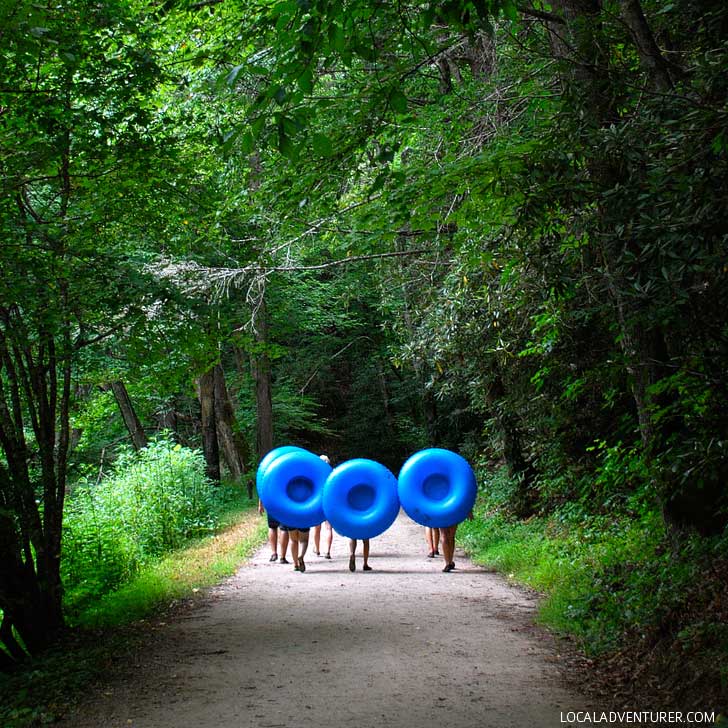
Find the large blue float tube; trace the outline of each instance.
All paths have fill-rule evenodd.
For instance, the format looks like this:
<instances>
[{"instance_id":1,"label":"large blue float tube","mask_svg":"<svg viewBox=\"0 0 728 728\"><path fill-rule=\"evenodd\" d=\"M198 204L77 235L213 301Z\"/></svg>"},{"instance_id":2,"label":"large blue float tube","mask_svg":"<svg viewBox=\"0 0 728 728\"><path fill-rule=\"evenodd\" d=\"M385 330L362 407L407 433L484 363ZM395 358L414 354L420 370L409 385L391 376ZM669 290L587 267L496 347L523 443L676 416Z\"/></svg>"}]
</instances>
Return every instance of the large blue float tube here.
<instances>
[{"instance_id":1,"label":"large blue float tube","mask_svg":"<svg viewBox=\"0 0 728 728\"><path fill-rule=\"evenodd\" d=\"M371 460L359 458L347 461L334 469L325 482L323 496L323 507L326 518L336 532L348 538L359 539L374 538L389 528L398 515L400 507L395 476L383 465Z\"/></svg>"},{"instance_id":2,"label":"large blue float tube","mask_svg":"<svg viewBox=\"0 0 728 728\"><path fill-rule=\"evenodd\" d=\"M272 449L261 459L256 472L256 487L259 497L263 500L261 493L263 486L263 477L267 469L272 462L279 457L290 452L309 452L304 449L296 446L286 445Z\"/></svg>"},{"instance_id":3,"label":"large blue float tube","mask_svg":"<svg viewBox=\"0 0 728 728\"><path fill-rule=\"evenodd\" d=\"M272 460L262 475L260 498L270 516L286 526L297 528L305 528L317 525L325 519L322 503L323 485L332 470L331 466L314 454L303 451L290 451Z\"/></svg>"},{"instance_id":4,"label":"large blue float tube","mask_svg":"<svg viewBox=\"0 0 728 728\"><path fill-rule=\"evenodd\" d=\"M474 505L477 493L477 486L474 473L468 462L461 456L451 451L437 448L431 448L420 451L409 458L402 467L398 480L398 488L399 498L403 508L412 520L422 525L432 527L446 527L455 525L466 519Z\"/></svg>"}]
</instances>

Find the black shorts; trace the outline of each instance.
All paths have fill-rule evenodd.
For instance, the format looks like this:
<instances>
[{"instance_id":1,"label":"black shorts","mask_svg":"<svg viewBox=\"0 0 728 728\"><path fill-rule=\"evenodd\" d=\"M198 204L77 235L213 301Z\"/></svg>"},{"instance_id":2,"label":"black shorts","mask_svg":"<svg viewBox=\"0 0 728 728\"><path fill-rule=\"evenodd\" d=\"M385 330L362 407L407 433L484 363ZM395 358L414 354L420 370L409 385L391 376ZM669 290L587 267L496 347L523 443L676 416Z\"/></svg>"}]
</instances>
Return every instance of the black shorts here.
<instances>
[{"instance_id":1,"label":"black shorts","mask_svg":"<svg viewBox=\"0 0 728 728\"><path fill-rule=\"evenodd\" d=\"M280 527L280 523L275 519L268 515L267 520L269 529L276 529Z\"/></svg>"},{"instance_id":2,"label":"black shorts","mask_svg":"<svg viewBox=\"0 0 728 728\"><path fill-rule=\"evenodd\" d=\"M299 531L304 533L308 533L311 529L309 527L303 528L299 528L287 526L281 524L280 529L287 532L294 531Z\"/></svg>"}]
</instances>

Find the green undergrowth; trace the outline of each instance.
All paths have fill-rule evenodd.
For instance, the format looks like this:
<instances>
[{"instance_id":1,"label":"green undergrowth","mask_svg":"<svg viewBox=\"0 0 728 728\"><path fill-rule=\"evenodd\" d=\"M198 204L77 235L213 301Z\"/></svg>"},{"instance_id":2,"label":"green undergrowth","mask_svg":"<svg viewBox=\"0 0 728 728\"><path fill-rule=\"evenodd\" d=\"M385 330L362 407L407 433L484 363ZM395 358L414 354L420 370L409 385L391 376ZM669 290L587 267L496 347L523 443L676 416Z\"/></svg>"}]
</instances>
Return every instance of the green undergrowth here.
<instances>
[{"instance_id":1,"label":"green undergrowth","mask_svg":"<svg viewBox=\"0 0 728 728\"><path fill-rule=\"evenodd\" d=\"M497 511L481 512L475 520L463 525L463 543L476 562L497 569L516 581L543 593L545 597L539 615L542 622L557 630L577 637L588 652L596 653L616 647L626 627L650 620L652 608L646 596L660 581L660 545L664 537L657 517L651 514L640 520L583 516L581 520L559 514L531 519L526 522L516 521Z\"/></svg>"},{"instance_id":2,"label":"green undergrowth","mask_svg":"<svg viewBox=\"0 0 728 728\"><path fill-rule=\"evenodd\" d=\"M656 681L678 696L689 678L693 694L707 694L722 699L728 696L728 571L728 537L669 537L658 510L645 502L635 502L636 508L602 514L590 513L585 507L572 503L566 507L523 521L508 517L500 496L506 492L503 470L483 478L475 520L463 523L458 537L475 562L500 571L513 580L543 593L538 619L549 628L574 637L586 654L593 656L619 655L625 664L632 660L637 672L657 674Z\"/></svg>"},{"instance_id":3,"label":"green undergrowth","mask_svg":"<svg viewBox=\"0 0 728 728\"><path fill-rule=\"evenodd\" d=\"M103 627L119 625L141 619L157 608L186 597L214 584L233 573L242 560L248 557L264 537L266 531L265 524L258 519L252 504L243 509L224 513L224 520L229 526L216 536L201 539L182 549L172 552L141 568L138 574L129 582L116 590L105 595L77 615L76 624L85 627Z\"/></svg>"},{"instance_id":4,"label":"green undergrowth","mask_svg":"<svg viewBox=\"0 0 728 728\"><path fill-rule=\"evenodd\" d=\"M252 553L264 538L266 526L251 502L241 497L236 500L223 500L218 518L220 524L216 533L196 540L179 549L145 563L129 582L89 603L81 611L69 616L69 630L60 644L46 653L33 659L26 668L10 676L0 674L0 725L4 728L21 728L55 723L86 687L123 660L124 654L133 652L144 639L151 618L194 598L203 590L235 572L241 562Z\"/></svg>"},{"instance_id":5,"label":"green undergrowth","mask_svg":"<svg viewBox=\"0 0 728 728\"><path fill-rule=\"evenodd\" d=\"M219 528L219 514L233 498L234 487L215 485L205 476L205 462L200 451L183 447L162 434L139 452L129 450L121 453L109 471L99 478L80 480L72 486L64 512L61 572L65 590L64 608L72 619L107 594L113 592L139 575L146 565L198 538L214 533Z\"/></svg>"},{"instance_id":6,"label":"green undergrowth","mask_svg":"<svg viewBox=\"0 0 728 728\"><path fill-rule=\"evenodd\" d=\"M538 620L555 631L572 636L583 651L609 665L607 672L620 672L618 677L634 689L641 679L663 691L660 699L674 704L715 705L728 701L728 535L713 538L683 535L678 539L668 534L658 510L645 500L635 499L632 507L597 515L577 503L524 521L508 516L503 499L508 496L507 475L501 470L481 479L481 491L474 520L463 523L458 538L475 562L499 571L512 580L543 593Z\"/></svg>"}]
</instances>

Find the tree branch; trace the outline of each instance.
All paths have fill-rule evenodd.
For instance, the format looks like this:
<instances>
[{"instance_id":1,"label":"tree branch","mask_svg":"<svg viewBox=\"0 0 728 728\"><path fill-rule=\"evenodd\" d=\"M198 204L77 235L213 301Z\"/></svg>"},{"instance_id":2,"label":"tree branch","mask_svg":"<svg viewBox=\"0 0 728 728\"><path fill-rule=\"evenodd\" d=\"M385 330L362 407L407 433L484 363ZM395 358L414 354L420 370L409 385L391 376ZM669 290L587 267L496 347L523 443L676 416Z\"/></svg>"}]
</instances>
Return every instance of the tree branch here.
<instances>
[{"instance_id":1,"label":"tree branch","mask_svg":"<svg viewBox=\"0 0 728 728\"><path fill-rule=\"evenodd\" d=\"M223 269L220 277L225 277L254 272L266 274L276 272L292 272L320 270L346 265L351 263L381 259L426 254L434 251L425 248L402 251L391 251L379 253L357 255L313 265L298 265L262 266L257 264L238 269ZM211 274L215 275L215 269L211 269Z\"/></svg>"},{"instance_id":2,"label":"tree branch","mask_svg":"<svg viewBox=\"0 0 728 728\"><path fill-rule=\"evenodd\" d=\"M556 14L519 5L517 9L520 13L546 21L564 25L567 23L564 18Z\"/></svg>"}]
</instances>

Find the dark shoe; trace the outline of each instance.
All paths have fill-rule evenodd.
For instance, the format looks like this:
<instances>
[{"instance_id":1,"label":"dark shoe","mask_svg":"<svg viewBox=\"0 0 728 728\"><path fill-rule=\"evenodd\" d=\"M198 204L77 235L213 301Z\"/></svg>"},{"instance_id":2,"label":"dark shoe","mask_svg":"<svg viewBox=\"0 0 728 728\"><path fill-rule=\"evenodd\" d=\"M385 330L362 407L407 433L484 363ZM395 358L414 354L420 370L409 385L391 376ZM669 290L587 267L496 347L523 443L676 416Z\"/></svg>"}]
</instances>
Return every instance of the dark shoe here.
<instances>
[{"instance_id":1,"label":"dark shoe","mask_svg":"<svg viewBox=\"0 0 728 728\"><path fill-rule=\"evenodd\" d=\"M278 559L278 555L275 553L271 555L269 560L270 562L274 562Z\"/></svg>"},{"instance_id":2,"label":"dark shoe","mask_svg":"<svg viewBox=\"0 0 728 728\"><path fill-rule=\"evenodd\" d=\"M354 555L351 555L349 559L349 571L354 572L356 568L355 557Z\"/></svg>"},{"instance_id":3,"label":"dark shoe","mask_svg":"<svg viewBox=\"0 0 728 728\"><path fill-rule=\"evenodd\" d=\"M325 556L325 558L330 560L331 558L330 552L329 554L328 552Z\"/></svg>"},{"instance_id":4,"label":"dark shoe","mask_svg":"<svg viewBox=\"0 0 728 728\"><path fill-rule=\"evenodd\" d=\"M314 554L318 556L321 556L320 551L316 550L314 550Z\"/></svg>"},{"instance_id":5,"label":"dark shoe","mask_svg":"<svg viewBox=\"0 0 728 728\"><path fill-rule=\"evenodd\" d=\"M305 572L306 568L305 563L303 557L299 557L299 562L298 567L300 571L301 572Z\"/></svg>"},{"instance_id":6,"label":"dark shoe","mask_svg":"<svg viewBox=\"0 0 728 728\"><path fill-rule=\"evenodd\" d=\"M440 554L439 550L437 548L434 552L435 556L439 556Z\"/></svg>"},{"instance_id":7,"label":"dark shoe","mask_svg":"<svg viewBox=\"0 0 728 728\"><path fill-rule=\"evenodd\" d=\"M285 557L281 557L279 561L279 563L284 564L288 564L289 562Z\"/></svg>"},{"instance_id":8,"label":"dark shoe","mask_svg":"<svg viewBox=\"0 0 728 728\"><path fill-rule=\"evenodd\" d=\"M450 562L449 567L454 570L455 568L455 564L454 562Z\"/></svg>"},{"instance_id":9,"label":"dark shoe","mask_svg":"<svg viewBox=\"0 0 728 728\"><path fill-rule=\"evenodd\" d=\"M442 571L445 572L450 572L455 568L453 563L451 562L444 567Z\"/></svg>"},{"instance_id":10,"label":"dark shoe","mask_svg":"<svg viewBox=\"0 0 728 728\"><path fill-rule=\"evenodd\" d=\"M427 556L427 558L431 558L429 559L435 558L436 554L436 552L435 551L431 551Z\"/></svg>"},{"instance_id":11,"label":"dark shoe","mask_svg":"<svg viewBox=\"0 0 728 728\"><path fill-rule=\"evenodd\" d=\"M372 567L371 567L368 565L364 565L363 567L363 571L372 571Z\"/></svg>"}]
</instances>

